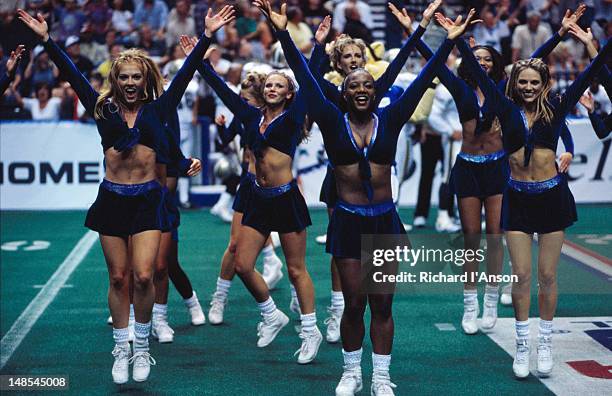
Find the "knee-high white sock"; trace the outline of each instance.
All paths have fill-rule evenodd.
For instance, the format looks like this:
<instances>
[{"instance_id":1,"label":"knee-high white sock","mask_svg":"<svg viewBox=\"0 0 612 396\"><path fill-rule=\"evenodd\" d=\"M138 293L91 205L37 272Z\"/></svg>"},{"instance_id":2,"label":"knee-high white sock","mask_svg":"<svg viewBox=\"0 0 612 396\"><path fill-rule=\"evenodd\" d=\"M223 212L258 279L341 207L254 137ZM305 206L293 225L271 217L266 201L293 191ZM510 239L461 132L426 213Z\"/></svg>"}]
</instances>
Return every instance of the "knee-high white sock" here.
<instances>
[{"instance_id":1,"label":"knee-high white sock","mask_svg":"<svg viewBox=\"0 0 612 396\"><path fill-rule=\"evenodd\" d=\"M515 327L517 339L522 340L528 340L529 338L529 319L525 320L527 321L515 321Z\"/></svg>"},{"instance_id":2,"label":"knee-high white sock","mask_svg":"<svg viewBox=\"0 0 612 396\"><path fill-rule=\"evenodd\" d=\"M232 282L228 280L225 280L219 277L218 276L216 290L214 294L213 298L219 301L224 303L227 299Z\"/></svg>"},{"instance_id":3,"label":"knee-high white sock","mask_svg":"<svg viewBox=\"0 0 612 396\"><path fill-rule=\"evenodd\" d=\"M113 329L113 338L115 342L115 344L121 347L126 347L128 346L129 338L128 333L128 329L127 327L125 328L120 328L122 329L114 328Z\"/></svg>"}]
</instances>

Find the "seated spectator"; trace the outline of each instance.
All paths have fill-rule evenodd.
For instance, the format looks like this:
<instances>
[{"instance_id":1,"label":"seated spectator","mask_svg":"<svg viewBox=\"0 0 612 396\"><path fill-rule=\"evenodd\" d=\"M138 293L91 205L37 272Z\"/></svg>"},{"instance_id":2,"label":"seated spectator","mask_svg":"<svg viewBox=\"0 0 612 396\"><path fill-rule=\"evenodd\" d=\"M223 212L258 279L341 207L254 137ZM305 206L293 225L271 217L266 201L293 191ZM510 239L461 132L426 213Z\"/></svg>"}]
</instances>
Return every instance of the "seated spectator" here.
<instances>
[{"instance_id":1,"label":"seated spectator","mask_svg":"<svg viewBox=\"0 0 612 396\"><path fill-rule=\"evenodd\" d=\"M175 7L169 14L166 26L166 46L170 46L177 43L181 35L186 35L191 37L196 35L195 22L193 18L190 14L190 3L186 0L177 0Z\"/></svg>"},{"instance_id":2,"label":"seated spectator","mask_svg":"<svg viewBox=\"0 0 612 396\"><path fill-rule=\"evenodd\" d=\"M370 30L374 28L372 16L372 11L370 7L366 2L357 0L345 0L347 1L342 1L334 7L334 12L332 20L333 28L339 32L343 32L345 27L346 21L346 8L350 5L355 6L358 12L361 17L361 22Z\"/></svg>"},{"instance_id":3,"label":"seated spectator","mask_svg":"<svg viewBox=\"0 0 612 396\"><path fill-rule=\"evenodd\" d=\"M288 20L287 29L297 48L305 55L309 58L313 43L312 45L313 34L310 28L303 20L303 14L300 8L294 6L287 8L287 14Z\"/></svg>"},{"instance_id":4,"label":"seated spectator","mask_svg":"<svg viewBox=\"0 0 612 396\"><path fill-rule=\"evenodd\" d=\"M368 45L372 43L373 39L370 29L362 22L362 17L358 9L355 5L348 3L345 9L345 15L346 21L343 33L349 35L350 37L363 39Z\"/></svg>"},{"instance_id":5,"label":"seated spectator","mask_svg":"<svg viewBox=\"0 0 612 396\"><path fill-rule=\"evenodd\" d=\"M484 23L478 24L474 27L473 34L475 40L478 45L488 45L494 47L500 54L502 51L501 43L502 39L510 35L510 31L506 22L500 20L502 14L498 13L496 17L491 11L487 10L481 13L481 18Z\"/></svg>"},{"instance_id":6,"label":"seated spectator","mask_svg":"<svg viewBox=\"0 0 612 396\"><path fill-rule=\"evenodd\" d=\"M119 43L115 43L110 46L110 58L100 64L96 70L103 78L105 82L105 88L107 87L108 83L107 79L111 69L112 63L116 59L117 59L120 54L124 49L123 45Z\"/></svg>"},{"instance_id":7,"label":"seated spectator","mask_svg":"<svg viewBox=\"0 0 612 396\"><path fill-rule=\"evenodd\" d=\"M42 46L37 46L32 51L30 55L30 61L24 72L24 79L28 80L30 87L36 86L44 83L50 87L54 86L59 75L59 69L50 60L48 55Z\"/></svg>"},{"instance_id":8,"label":"seated spectator","mask_svg":"<svg viewBox=\"0 0 612 396\"><path fill-rule=\"evenodd\" d=\"M31 112L33 120L41 120L54 121L59 120L61 99L56 97L51 97L51 87L45 83L39 83L35 85L35 90L36 98L22 98L18 91L12 91L18 104Z\"/></svg>"},{"instance_id":9,"label":"seated spectator","mask_svg":"<svg viewBox=\"0 0 612 396\"><path fill-rule=\"evenodd\" d=\"M539 11L531 11L527 13L527 24L517 26L512 37L512 61L515 62L520 59L526 59L530 58L531 54L545 42L549 39L552 34L550 29L551 28L541 22L541 15Z\"/></svg>"},{"instance_id":10,"label":"seated spectator","mask_svg":"<svg viewBox=\"0 0 612 396\"><path fill-rule=\"evenodd\" d=\"M113 29L114 29L122 35L120 36L125 36L129 34L133 29L132 22L133 18L133 14L128 8L127 4L122 0L113 0L112 9L112 18L111 20Z\"/></svg>"},{"instance_id":11,"label":"seated spectator","mask_svg":"<svg viewBox=\"0 0 612 396\"><path fill-rule=\"evenodd\" d=\"M93 32L93 39L99 42L103 42L107 31L112 27L112 12L105 0L89 0L84 9L87 20L90 24Z\"/></svg>"},{"instance_id":12,"label":"seated spectator","mask_svg":"<svg viewBox=\"0 0 612 396\"><path fill-rule=\"evenodd\" d=\"M93 39L93 31L90 24L86 23L81 31L80 38L80 46L81 54L87 58L93 63L94 67L98 66L103 62L108 59L109 55L107 46L94 40Z\"/></svg>"},{"instance_id":13,"label":"seated spectator","mask_svg":"<svg viewBox=\"0 0 612 396\"><path fill-rule=\"evenodd\" d=\"M152 58L156 59L160 59L164 56L166 51L166 47L164 41L157 38L151 28L146 23L140 26L137 43L136 43L138 47L146 51Z\"/></svg>"},{"instance_id":14,"label":"seated spectator","mask_svg":"<svg viewBox=\"0 0 612 396\"><path fill-rule=\"evenodd\" d=\"M310 27L312 32L315 32L325 16L330 15L330 13L325 7L322 0L302 0L302 10L304 18L304 22Z\"/></svg>"},{"instance_id":15,"label":"seated spectator","mask_svg":"<svg viewBox=\"0 0 612 396\"><path fill-rule=\"evenodd\" d=\"M70 36L74 36L78 35L87 18L83 12L79 7L76 0L64 0L64 7L60 6L55 9L57 23L56 30L56 36L53 36L58 40L65 40Z\"/></svg>"},{"instance_id":16,"label":"seated spectator","mask_svg":"<svg viewBox=\"0 0 612 396\"><path fill-rule=\"evenodd\" d=\"M149 25L156 35L163 37L164 30L168 13L168 9L166 3L161 0L145 0L136 5L134 16L134 22L137 27L145 23Z\"/></svg>"},{"instance_id":17,"label":"seated spectator","mask_svg":"<svg viewBox=\"0 0 612 396\"><path fill-rule=\"evenodd\" d=\"M93 63L88 59L85 56L81 55L80 44L80 39L76 36L71 36L67 38L65 44L65 48L66 52L79 71L87 78L89 79L91 73L94 68Z\"/></svg>"}]
</instances>

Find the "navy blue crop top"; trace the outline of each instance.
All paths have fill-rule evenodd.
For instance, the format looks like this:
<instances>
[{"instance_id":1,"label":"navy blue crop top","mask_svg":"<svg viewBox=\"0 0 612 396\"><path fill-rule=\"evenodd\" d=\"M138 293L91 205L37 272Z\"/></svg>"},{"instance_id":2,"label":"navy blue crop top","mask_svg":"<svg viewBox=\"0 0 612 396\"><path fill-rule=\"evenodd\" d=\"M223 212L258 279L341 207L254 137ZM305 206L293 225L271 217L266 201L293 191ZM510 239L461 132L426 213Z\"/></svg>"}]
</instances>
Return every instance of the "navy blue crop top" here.
<instances>
[{"instance_id":1,"label":"navy blue crop top","mask_svg":"<svg viewBox=\"0 0 612 396\"><path fill-rule=\"evenodd\" d=\"M370 201L373 193L370 181L371 175L369 162L380 164L390 164L394 162L398 136L403 126L409 119L419 102L414 98L420 98L429 86L434 75L435 68L447 58L453 46L452 41L447 40L412 83L404 92L398 100L381 109L377 109L373 116L375 120L374 131L368 146L363 148L357 146L347 116L330 100L323 93L286 30L276 32L288 63L295 75L305 96L309 114L320 127L328 157L333 167L358 163L363 186Z\"/></svg>"},{"instance_id":2,"label":"navy blue crop top","mask_svg":"<svg viewBox=\"0 0 612 396\"><path fill-rule=\"evenodd\" d=\"M186 60L166 91L158 98L151 102L144 104L140 109L133 128L129 128L119 112L119 108L110 101L103 105L103 118L95 119L101 138L104 152L113 146L118 152L133 148L136 144L141 144L151 148L156 152L157 162L167 164L170 160L170 148L164 121L165 115L169 109L176 109L185 90L195 71L197 65L204 54L210 43L210 39L203 35L194 49ZM82 104L90 115L94 115L95 105L99 95L75 66L67 55L50 39L43 44L50 56L57 66L67 77L68 81L76 92Z\"/></svg>"},{"instance_id":3,"label":"navy blue crop top","mask_svg":"<svg viewBox=\"0 0 612 396\"><path fill-rule=\"evenodd\" d=\"M218 76L208 61L202 61L198 66L198 70L205 80L217 94L222 101L234 115L243 124L245 132L243 136L245 140L245 145L251 148L257 157L261 156L263 150L267 147L272 147L293 158L302 132L306 111L304 100L300 89L296 94L294 99L287 109L271 122L263 133L260 133L260 126L263 121L263 111L250 105L228 87L224 81Z\"/></svg>"},{"instance_id":4,"label":"navy blue crop top","mask_svg":"<svg viewBox=\"0 0 612 396\"><path fill-rule=\"evenodd\" d=\"M610 50L610 41L588 67L582 72L560 97L554 97L549 100L554 114L552 122L548 124L541 119L535 122L531 129L527 128L526 119L520 107L500 92L498 88L488 77L476 60L470 48L463 39L457 39L457 45L462 55L463 61L467 63L469 69L485 96L486 100L491 102L491 108L495 110L502 127L504 147L507 153L512 153L525 146L525 157L524 166L528 165L533 149L536 145L556 151L559 135L565 122L565 118L568 113L578 101L590 81L601 68Z\"/></svg>"},{"instance_id":5,"label":"navy blue crop top","mask_svg":"<svg viewBox=\"0 0 612 396\"><path fill-rule=\"evenodd\" d=\"M223 126L218 127L219 136L223 148L227 147L233 140L236 136L240 136L240 147L243 148L245 147L245 131L243 125L237 117L234 117L228 127Z\"/></svg>"},{"instance_id":6,"label":"navy blue crop top","mask_svg":"<svg viewBox=\"0 0 612 396\"><path fill-rule=\"evenodd\" d=\"M376 93L375 100L375 106L378 107L378 105L393 84L415 46L426 30L419 25L419 26L402 47L394 59L388 66L384 73L375 82L375 89ZM337 86L324 78L320 70L322 62L330 62L323 45L315 44L309 63L310 70L326 97L338 107L345 111L347 110L342 108L344 103L341 99L341 94Z\"/></svg>"}]
</instances>

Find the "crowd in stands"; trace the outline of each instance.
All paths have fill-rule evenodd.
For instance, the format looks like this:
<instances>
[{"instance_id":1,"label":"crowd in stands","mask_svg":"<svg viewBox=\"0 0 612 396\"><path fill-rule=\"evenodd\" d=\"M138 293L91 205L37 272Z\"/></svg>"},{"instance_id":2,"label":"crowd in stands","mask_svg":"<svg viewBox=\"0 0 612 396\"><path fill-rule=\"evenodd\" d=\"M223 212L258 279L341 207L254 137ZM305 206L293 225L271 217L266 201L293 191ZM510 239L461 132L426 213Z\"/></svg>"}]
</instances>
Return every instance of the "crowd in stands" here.
<instances>
[{"instance_id":1,"label":"crowd in stands","mask_svg":"<svg viewBox=\"0 0 612 396\"><path fill-rule=\"evenodd\" d=\"M52 38L64 47L83 74L100 86L108 74L112 60L125 48L137 47L146 50L167 73L174 60L184 57L176 45L180 35L198 36L203 33L204 16L209 6L215 9L232 2L238 11L238 20L216 34L212 61L218 73L229 78L239 78L242 65L254 61L276 65L283 60L269 26L258 10L247 0L6 0L0 6L0 65L5 65L7 54L19 44L26 44L29 52L21 64L15 81L0 102L0 119L14 118L87 119L74 94L42 48L15 16L15 8L22 8L31 14L41 13L49 24ZM447 0L443 6L444 13L452 17L472 7L476 8L483 23L475 26L472 33L477 43L491 45L501 52L506 64L528 56L557 30L566 9L575 9L580 2L568 0ZM373 3L385 7L385 3L350 0L287 0L289 21L288 30L301 51L308 57L312 46L313 33L325 15L333 15L333 31L329 40L342 33L361 38L372 47L374 56L384 54L377 43L373 43ZM589 63L583 44L569 34L565 39L547 59L555 82L555 89L561 90ZM580 21L581 28L590 30L599 47L612 35L612 0L586 0L587 11ZM393 0L398 7L406 7L412 17L420 14L429 1L423 0ZM401 34L401 29L391 14L387 13L386 22L387 42L400 42L389 38L393 34ZM214 106L199 106L200 113L214 118ZM208 97L213 94L203 86L200 90L200 100L215 102ZM424 37L439 35L440 28L432 24ZM417 60L412 63L417 69L422 63Z\"/></svg>"}]
</instances>

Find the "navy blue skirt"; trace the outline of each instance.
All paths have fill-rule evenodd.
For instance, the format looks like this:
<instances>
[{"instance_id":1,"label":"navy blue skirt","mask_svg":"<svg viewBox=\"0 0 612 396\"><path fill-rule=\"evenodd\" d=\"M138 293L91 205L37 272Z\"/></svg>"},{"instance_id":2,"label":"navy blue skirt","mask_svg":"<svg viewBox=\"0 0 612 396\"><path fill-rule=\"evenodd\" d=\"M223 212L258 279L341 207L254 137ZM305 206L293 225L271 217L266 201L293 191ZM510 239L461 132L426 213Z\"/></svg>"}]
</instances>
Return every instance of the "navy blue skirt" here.
<instances>
[{"instance_id":1,"label":"navy blue skirt","mask_svg":"<svg viewBox=\"0 0 612 396\"><path fill-rule=\"evenodd\" d=\"M353 205L339 200L337 203L329 222L327 233L326 252L331 254L335 257L342 258L361 259L361 234L390 234L397 235L406 233L401 220L392 201L371 205Z\"/></svg>"},{"instance_id":2,"label":"navy blue skirt","mask_svg":"<svg viewBox=\"0 0 612 396\"><path fill-rule=\"evenodd\" d=\"M97 198L88 211L85 223L86 227L103 235L114 236L127 236L150 230L162 230L165 210L164 196L161 185L156 181L150 181L146 183L125 185L111 182L105 179L100 185Z\"/></svg>"},{"instance_id":3,"label":"navy blue skirt","mask_svg":"<svg viewBox=\"0 0 612 396\"><path fill-rule=\"evenodd\" d=\"M458 198L475 197L482 199L503 193L506 187L509 176L509 167L507 158L503 150L498 152L484 155L471 155L460 152L451 172L450 185L453 192Z\"/></svg>"},{"instance_id":4,"label":"navy blue skirt","mask_svg":"<svg viewBox=\"0 0 612 396\"><path fill-rule=\"evenodd\" d=\"M573 224L577 219L577 213L574 198L568 186L566 176L558 174L555 178L540 182L523 182L510 179L508 183L508 187L504 193L502 205L501 227L506 231L521 231L527 233L548 233L563 230Z\"/></svg>"},{"instance_id":5,"label":"navy blue skirt","mask_svg":"<svg viewBox=\"0 0 612 396\"><path fill-rule=\"evenodd\" d=\"M242 224L253 228L266 236L275 231L281 234L301 231L312 224L306 203L299 189L295 180L287 184L278 187L270 188L266 188L260 187L255 181L252 185L253 187L243 214Z\"/></svg>"},{"instance_id":6,"label":"navy blue skirt","mask_svg":"<svg viewBox=\"0 0 612 396\"><path fill-rule=\"evenodd\" d=\"M248 201L252 193L253 187L254 182L256 177L254 174L247 171L244 171L240 181L240 183L233 202L232 209L236 212L240 213L244 213Z\"/></svg>"},{"instance_id":7,"label":"navy blue skirt","mask_svg":"<svg viewBox=\"0 0 612 396\"><path fill-rule=\"evenodd\" d=\"M336 184L336 180L332 166L328 164L325 177L322 184L320 194L320 201L325 203L328 209L334 208L338 199Z\"/></svg>"}]
</instances>

